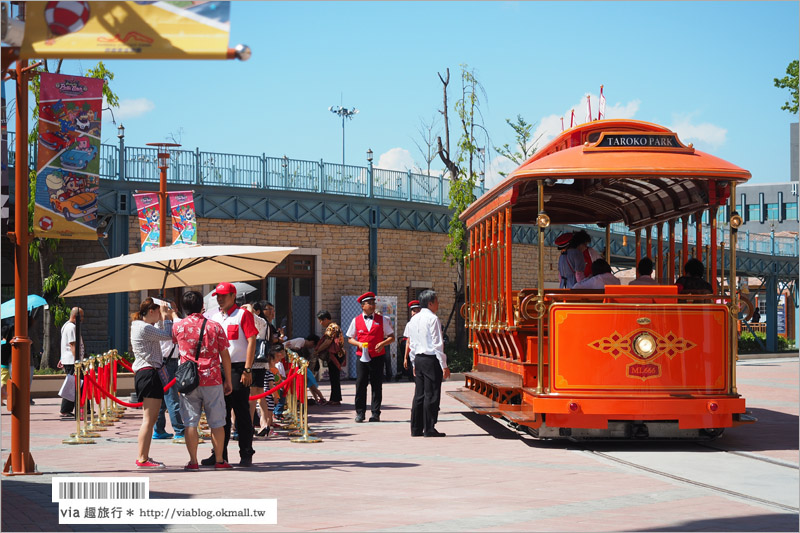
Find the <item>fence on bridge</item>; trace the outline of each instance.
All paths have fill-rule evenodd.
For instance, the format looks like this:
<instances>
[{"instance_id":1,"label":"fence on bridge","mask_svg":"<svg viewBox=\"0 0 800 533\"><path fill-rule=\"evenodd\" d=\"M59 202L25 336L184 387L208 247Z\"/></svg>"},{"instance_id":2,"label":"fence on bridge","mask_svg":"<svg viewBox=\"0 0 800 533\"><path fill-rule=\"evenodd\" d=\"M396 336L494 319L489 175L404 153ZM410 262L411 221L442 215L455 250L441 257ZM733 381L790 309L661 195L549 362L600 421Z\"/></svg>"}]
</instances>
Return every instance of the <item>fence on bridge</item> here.
<instances>
[{"instance_id":1,"label":"fence on bridge","mask_svg":"<svg viewBox=\"0 0 800 533\"><path fill-rule=\"evenodd\" d=\"M320 193L405 201L444 206L449 206L449 179L442 174L433 176L417 173L375 168L371 165L365 167L279 157L220 153L197 150L172 150L169 174L169 184L198 185ZM158 182L157 149L153 147L134 147L121 145L100 144L100 178L111 180ZM765 255L798 257L798 238L739 231L737 244L740 251ZM621 224L612 224L611 232L616 235L633 237L634 233ZM8 132L9 166L14 166L14 132ZM716 242L728 241L729 233L725 225L717 228ZM695 245L697 235L693 224L689 223L689 245ZM676 227L676 241L681 243L682 223L678 219ZM703 242L710 242L710 228L706 224L703 229ZM479 196L485 192L482 187L476 187L474 195ZM30 155L31 161L35 162L35 148Z\"/></svg>"}]
</instances>

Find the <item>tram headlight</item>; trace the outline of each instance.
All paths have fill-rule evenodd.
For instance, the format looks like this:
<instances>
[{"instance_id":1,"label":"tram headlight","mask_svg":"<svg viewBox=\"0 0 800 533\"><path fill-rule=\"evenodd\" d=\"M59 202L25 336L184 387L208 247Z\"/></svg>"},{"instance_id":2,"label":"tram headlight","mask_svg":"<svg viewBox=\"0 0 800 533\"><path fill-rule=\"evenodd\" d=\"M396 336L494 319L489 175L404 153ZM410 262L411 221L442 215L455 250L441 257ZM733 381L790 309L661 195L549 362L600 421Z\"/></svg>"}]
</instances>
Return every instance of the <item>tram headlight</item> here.
<instances>
[{"instance_id":1,"label":"tram headlight","mask_svg":"<svg viewBox=\"0 0 800 533\"><path fill-rule=\"evenodd\" d=\"M537 216L536 222L537 226L541 228L545 228L549 227L551 222L550 218L546 213L542 212Z\"/></svg>"},{"instance_id":2,"label":"tram headlight","mask_svg":"<svg viewBox=\"0 0 800 533\"><path fill-rule=\"evenodd\" d=\"M737 213L739 212L734 212L731 217L729 223L731 227L735 229L739 228L742 224L743 222L742 217Z\"/></svg>"},{"instance_id":3,"label":"tram headlight","mask_svg":"<svg viewBox=\"0 0 800 533\"><path fill-rule=\"evenodd\" d=\"M653 355L656 349L656 342L654 337L648 333L642 333L636 337L633 344L634 350L637 354L643 358L647 358Z\"/></svg>"}]
</instances>

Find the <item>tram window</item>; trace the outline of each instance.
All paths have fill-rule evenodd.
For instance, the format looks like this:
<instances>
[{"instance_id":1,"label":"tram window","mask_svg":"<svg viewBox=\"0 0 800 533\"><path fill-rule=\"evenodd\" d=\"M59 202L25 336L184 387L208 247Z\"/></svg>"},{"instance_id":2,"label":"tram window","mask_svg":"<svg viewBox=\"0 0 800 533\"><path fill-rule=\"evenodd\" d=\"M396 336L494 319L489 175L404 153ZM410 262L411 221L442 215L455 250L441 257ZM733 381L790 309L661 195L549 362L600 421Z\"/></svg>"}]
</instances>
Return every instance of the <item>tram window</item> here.
<instances>
[{"instance_id":1,"label":"tram window","mask_svg":"<svg viewBox=\"0 0 800 533\"><path fill-rule=\"evenodd\" d=\"M586 141L587 139L587 142L593 143L597 142L600 136L600 132L593 132L588 135Z\"/></svg>"}]
</instances>

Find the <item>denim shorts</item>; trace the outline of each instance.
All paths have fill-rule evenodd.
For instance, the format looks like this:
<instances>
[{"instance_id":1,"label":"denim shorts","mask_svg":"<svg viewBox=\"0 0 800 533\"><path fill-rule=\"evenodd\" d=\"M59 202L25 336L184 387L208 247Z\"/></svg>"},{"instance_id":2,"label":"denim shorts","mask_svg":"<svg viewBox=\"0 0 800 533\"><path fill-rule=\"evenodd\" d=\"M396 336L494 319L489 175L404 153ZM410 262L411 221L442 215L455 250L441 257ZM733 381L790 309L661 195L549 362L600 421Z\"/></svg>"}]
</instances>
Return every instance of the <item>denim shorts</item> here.
<instances>
[{"instance_id":1,"label":"denim shorts","mask_svg":"<svg viewBox=\"0 0 800 533\"><path fill-rule=\"evenodd\" d=\"M224 395L224 390L222 385L214 385L212 386L199 386L189 393L180 395L180 410L182 419L185 427L197 427L199 424L201 413L204 410L206 414L206 418L210 428L216 428L225 426L226 418L226 411Z\"/></svg>"}]
</instances>

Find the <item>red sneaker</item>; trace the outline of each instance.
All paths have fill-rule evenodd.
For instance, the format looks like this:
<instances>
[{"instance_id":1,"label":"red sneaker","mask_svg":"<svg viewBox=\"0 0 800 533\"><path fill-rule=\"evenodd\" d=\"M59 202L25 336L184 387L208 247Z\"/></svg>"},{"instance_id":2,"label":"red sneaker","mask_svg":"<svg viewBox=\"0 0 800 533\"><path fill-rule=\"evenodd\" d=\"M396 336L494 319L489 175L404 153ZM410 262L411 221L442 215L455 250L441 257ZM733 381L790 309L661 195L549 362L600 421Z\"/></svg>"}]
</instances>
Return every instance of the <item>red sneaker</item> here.
<instances>
[{"instance_id":1,"label":"red sneaker","mask_svg":"<svg viewBox=\"0 0 800 533\"><path fill-rule=\"evenodd\" d=\"M185 465L184 470L187 471L199 471L199 464L197 463L192 463L190 462Z\"/></svg>"},{"instance_id":2,"label":"red sneaker","mask_svg":"<svg viewBox=\"0 0 800 533\"><path fill-rule=\"evenodd\" d=\"M216 462L215 465L215 470L222 470L233 469L233 466L228 463L227 461L222 461L224 462Z\"/></svg>"},{"instance_id":3,"label":"red sneaker","mask_svg":"<svg viewBox=\"0 0 800 533\"><path fill-rule=\"evenodd\" d=\"M136 466L139 468L165 468L164 463L159 462L155 461L151 458L149 458L143 462L136 459Z\"/></svg>"}]
</instances>

